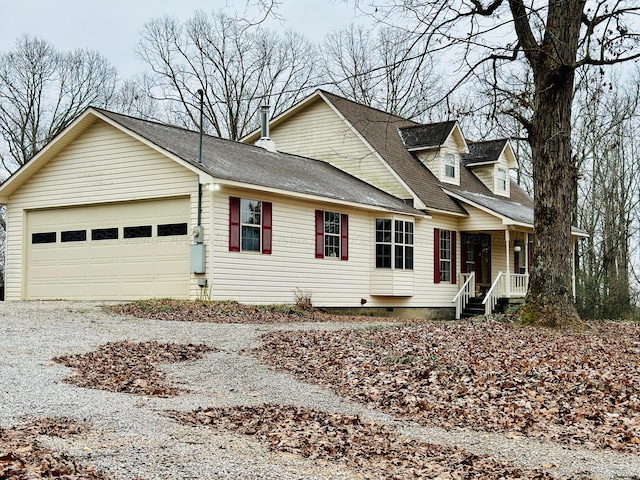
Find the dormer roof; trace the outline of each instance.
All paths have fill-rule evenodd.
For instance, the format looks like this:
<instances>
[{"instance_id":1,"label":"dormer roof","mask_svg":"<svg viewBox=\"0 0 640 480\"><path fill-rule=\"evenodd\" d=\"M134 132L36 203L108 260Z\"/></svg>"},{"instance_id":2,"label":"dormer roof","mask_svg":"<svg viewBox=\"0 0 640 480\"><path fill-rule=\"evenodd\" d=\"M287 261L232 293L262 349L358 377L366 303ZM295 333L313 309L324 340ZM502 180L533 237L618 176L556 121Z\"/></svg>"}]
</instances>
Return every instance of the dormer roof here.
<instances>
[{"instance_id":1,"label":"dormer roof","mask_svg":"<svg viewBox=\"0 0 640 480\"><path fill-rule=\"evenodd\" d=\"M445 121L436 123L412 126L399 129L400 136L407 150L412 151L435 148L442 146L453 132L457 124L457 121Z\"/></svg>"},{"instance_id":2,"label":"dormer roof","mask_svg":"<svg viewBox=\"0 0 640 480\"><path fill-rule=\"evenodd\" d=\"M515 168L515 157L509 139L494 139L496 140L478 141L479 142L468 141L469 153L462 156L462 162L465 167L472 167L497 163L502 155L505 154L509 168Z\"/></svg>"}]
</instances>

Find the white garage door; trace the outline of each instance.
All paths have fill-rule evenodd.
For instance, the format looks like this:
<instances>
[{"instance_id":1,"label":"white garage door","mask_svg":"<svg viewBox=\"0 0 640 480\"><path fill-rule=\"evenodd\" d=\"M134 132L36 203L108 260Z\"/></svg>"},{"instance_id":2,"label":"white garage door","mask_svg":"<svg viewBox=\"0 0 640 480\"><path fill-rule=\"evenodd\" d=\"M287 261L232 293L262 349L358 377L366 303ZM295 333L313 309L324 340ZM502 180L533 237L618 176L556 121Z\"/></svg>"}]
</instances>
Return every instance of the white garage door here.
<instances>
[{"instance_id":1,"label":"white garage door","mask_svg":"<svg viewBox=\"0 0 640 480\"><path fill-rule=\"evenodd\" d=\"M188 223L190 206L188 198L179 198L137 202L32 211L27 213L27 234L25 240L25 286L27 299L110 299L125 300L158 297L189 298L189 232Z\"/></svg>"}]
</instances>

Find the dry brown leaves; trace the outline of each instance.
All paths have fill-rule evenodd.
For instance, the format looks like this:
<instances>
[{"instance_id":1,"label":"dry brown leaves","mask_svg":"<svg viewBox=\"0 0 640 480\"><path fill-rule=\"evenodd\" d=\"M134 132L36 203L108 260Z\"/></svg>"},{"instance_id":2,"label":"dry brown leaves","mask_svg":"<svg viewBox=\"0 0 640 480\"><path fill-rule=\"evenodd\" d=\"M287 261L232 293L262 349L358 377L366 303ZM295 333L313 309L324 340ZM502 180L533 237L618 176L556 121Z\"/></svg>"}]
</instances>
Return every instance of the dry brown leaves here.
<instances>
[{"instance_id":1,"label":"dry brown leaves","mask_svg":"<svg viewBox=\"0 0 640 480\"><path fill-rule=\"evenodd\" d=\"M215 350L203 344L199 345L164 344L154 341L138 343L126 341L107 343L94 352L56 357L54 361L78 370L64 381L83 387L141 395L165 397L174 396L183 391L167 381L164 373L155 367L161 363L172 363L200 359L205 354Z\"/></svg>"},{"instance_id":2,"label":"dry brown leaves","mask_svg":"<svg viewBox=\"0 0 640 480\"><path fill-rule=\"evenodd\" d=\"M424 478L453 479L494 478L548 479L553 477L546 472L525 470L481 456L470 454L459 449L423 443L399 437L388 427L377 423L364 421L358 416L326 413L302 407L265 404L267 405L200 409L190 412L167 412L170 416L190 425L204 425L218 430L225 429L241 434L253 436L260 441L266 442L271 450L296 454L308 458L341 463L367 479L401 479Z\"/></svg>"},{"instance_id":3,"label":"dry brown leaves","mask_svg":"<svg viewBox=\"0 0 640 480\"><path fill-rule=\"evenodd\" d=\"M264 345L255 352L261 360L308 382L329 386L340 394L372 407L428 425L438 425L446 428L467 427L482 431L501 431L548 439L569 444L640 454L640 326L622 323L592 323L587 334L549 332L533 328L520 328L507 324L488 320L477 323L434 323L352 331L324 332L282 332L265 335Z\"/></svg>"},{"instance_id":4,"label":"dry brown leaves","mask_svg":"<svg viewBox=\"0 0 640 480\"><path fill-rule=\"evenodd\" d=\"M340 317L326 313L316 309L302 309L292 305L244 305L233 301L215 302L162 299L153 299L151 300L143 300L121 305L105 306L106 310L113 313L131 315L139 318L160 320L202 322L207 323L231 323L252 324L338 321L342 322L371 321L371 317L358 316Z\"/></svg>"},{"instance_id":5,"label":"dry brown leaves","mask_svg":"<svg viewBox=\"0 0 640 480\"><path fill-rule=\"evenodd\" d=\"M55 452L41 445L36 438L40 435L66 437L85 431L86 426L71 419L62 418L56 419L46 418L36 420L7 429L0 428L0 479L14 479L55 478L69 480L103 480L107 478L89 466L82 466L71 457L63 453Z\"/></svg>"}]
</instances>

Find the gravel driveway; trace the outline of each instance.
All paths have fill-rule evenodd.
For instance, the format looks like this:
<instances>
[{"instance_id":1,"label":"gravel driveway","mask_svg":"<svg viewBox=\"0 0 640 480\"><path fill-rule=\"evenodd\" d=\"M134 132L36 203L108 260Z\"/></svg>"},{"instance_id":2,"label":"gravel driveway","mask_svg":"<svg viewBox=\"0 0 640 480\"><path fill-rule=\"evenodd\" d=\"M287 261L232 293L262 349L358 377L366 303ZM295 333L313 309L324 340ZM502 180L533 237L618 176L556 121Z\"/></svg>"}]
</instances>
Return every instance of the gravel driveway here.
<instances>
[{"instance_id":1,"label":"gravel driveway","mask_svg":"<svg viewBox=\"0 0 640 480\"><path fill-rule=\"evenodd\" d=\"M257 362L249 351L260 344L260 336L268 331L281 330L362 328L367 324L318 323L271 325L212 324L142 320L106 314L98 304L73 302L1 302L0 307L0 425L8 427L21 422L26 417L53 417L66 416L88 421L91 426L89 432L66 439L45 437L43 441L51 448L62 450L116 479L352 479L355 474L338 466L267 451L264 446L248 438L185 426L159 414L165 410L190 410L200 407L281 403L305 406L326 411L361 415L368 419L393 425L402 434L428 442L454 446L526 467L556 466L548 470L562 476L581 471L594 478L640 479L640 457L596 452L503 435L425 428L407 422L395 421L389 416L343 400L329 391L296 381L292 377L269 370ZM220 350L198 361L169 365L164 367L176 384L190 389L191 393L171 398L150 398L82 388L63 383L62 379L70 373L69 369L51 361L54 356L92 351L104 343L124 340L187 343L205 343Z\"/></svg>"}]
</instances>

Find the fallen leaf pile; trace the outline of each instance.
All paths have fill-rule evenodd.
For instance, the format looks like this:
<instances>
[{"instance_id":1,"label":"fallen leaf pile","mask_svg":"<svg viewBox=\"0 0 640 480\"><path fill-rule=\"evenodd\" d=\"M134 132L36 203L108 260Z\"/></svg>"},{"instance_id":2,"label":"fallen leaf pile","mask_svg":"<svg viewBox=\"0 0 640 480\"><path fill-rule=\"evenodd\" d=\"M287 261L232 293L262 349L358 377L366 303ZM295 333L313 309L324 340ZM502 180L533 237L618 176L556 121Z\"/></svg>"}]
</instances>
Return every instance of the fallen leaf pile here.
<instances>
[{"instance_id":1,"label":"fallen leaf pile","mask_svg":"<svg viewBox=\"0 0 640 480\"><path fill-rule=\"evenodd\" d=\"M165 373L155 368L159 364L201 359L204 354L215 350L203 344L199 345L164 344L154 341L138 343L125 341L108 343L93 352L55 357L54 361L78 370L64 381L83 387L141 395L165 397L178 395L182 390L174 386L165 379Z\"/></svg>"},{"instance_id":2,"label":"fallen leaf pile","mask_svg":"<svg viewBox=\"0 0 640 480\"><path fill-rule=\"evenodd\" d=\"M70 419L47 419L37 419L31 422L6 429L0 427L0 479L58 478L68 480L103 480L107 478L89 466L83 466L64 453L56 452L41 445L36 437L40 435L56 436L65 438L83 431L87 427Z\"/></svg>"},{"instance_id":3,"label":"fallen leaf pile","mask_svg":"<svg viewBox=\"0 0 640 480\"><path fill-rule=\"evenodd\" d=\"M162 299L151 299L125 304L106 306L106 310L113 313L131 315L139 318L160 320L202 322L207 323L232 323L251 324L307 322L328 322L335 321L348 322L365 321L370 322L373 318L361 316L338 317L316 309L302 309L294 305L246 305L233 301L215 302Z\"/></svg>"},{"instance_id":4,"label":"fallen leaf pile","mask_svg":"<svg viewBox=\"0 0 640 480\"><path fill-rule=\"evenodd\" d=\"M250 436L268 444L271 450L296 454L308 458L340 463L358 472L363 479L401 479L424 478L455 479L491 478L500 479L545 479L554 478L546 472L526 470L458 449L413 441L398 436L388 427L377 423L364 421L358 416L326 413L303 407L266 404L259 406L241 406L235 407L198 409L192 412L168 412L168 415L186 424L207 426L219 430L223 429Z\"/></svg>"},{"instance_id":5,"label":"fallen leaf pile","mask_svg":"<svg viewBox=\"0 0 640 480\"><path fill-rule=\"evenodd\" d=\"M521 328L501 322L486 320L481 322L431 323L347 331L278 332L265 335L263 346L254 351L262 361L308 382L329 386L340 394L374 408L427 425L435 425L447 428L466 427L481 431L499 431L596 448L608 448L623 452L640 453L640 326L626 323L589 323L590 331L584 334L551 332L532 328Z\"/></svg>"}]
</instances>

